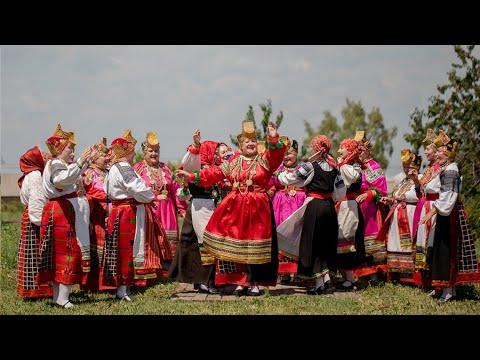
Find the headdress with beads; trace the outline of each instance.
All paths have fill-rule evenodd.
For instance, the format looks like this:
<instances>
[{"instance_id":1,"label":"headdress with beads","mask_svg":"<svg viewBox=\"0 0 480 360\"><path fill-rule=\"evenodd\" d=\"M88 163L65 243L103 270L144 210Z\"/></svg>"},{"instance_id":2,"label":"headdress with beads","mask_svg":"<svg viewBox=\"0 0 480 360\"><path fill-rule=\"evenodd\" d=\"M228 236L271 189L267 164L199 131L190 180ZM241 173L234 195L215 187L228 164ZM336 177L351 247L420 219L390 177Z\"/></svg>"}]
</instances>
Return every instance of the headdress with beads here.
<instances>
[{"instance_id":1,"label":"headdress with beads","mask_svg":"<svg viewBox=\"0 0 480 360\"><path fill-rule=\"evenodd\" d=\"M158 139L157 134L156 132L148 132L147 135L146 141L142 142L141 146L143 151L144 151L148 148L155 149L153 150L158 150L159 148L159 143Z\"/></svg>"},{"instance_id":2,"label":"headdress with beads","mask_svg":"<svg viewBox=\"0 0 480 360\"><path fill-rule=\"evenodd\" d=\"M55 130L53 135L46 140L46 144L52 156L57 156L62 153L69 143L75 146L76 142L73 132L67 132L63 131L60 124L58 124Z\"/></svg>"},{"instance_id":3,"label":"headdress with beads","mask_svg":"<svg viewBox=\"0 0 480 360\"><path fill-rule=\"evenodd\" d=\"M96 161L99 157L103 156L107 157L110 151L110 150L107 146L107 142L106 137L102 137L98 143L96 144L97 146L97 150L95 153L92 157L92 161Z\"/></svg>"},{"instance_id":4,"label":"headdress with beads","mask_svg":"<svg viewBox=\"0 0 480 360\"><path fill-rule=\"evenodd\" d=\"M126 129L122 137L116 139L112 141L111 146L112 149L116 158L123 158L134 150L136 145L137 141L132 135L130 129Z\"/></svg>"},{"instance_id":5,"label":"headdress with beads","mask_svg":"<svg viewBox=\"0 0 480 360\"><path fill-rule=\"evenodd\" d=\"M373 146L365 137L365 131L356 131L356 134L354 140L358 142L361 149L366 151L366 152L370 153L373 147Z\"/></svg>"},{"instance_id":6,"label":"headdress with beads","mask_svg":"<svg viewBox=\"0 0 480 360\"><path fill-rule=\"evenodd\" d=\"M431 128L428 128L427 131L426 135L422 142L424 145L425 146L432 145L437 136Z\"/></svg>"},{"instance_id":7,"label":"headdress with beads","mask_svg":"<svg viewBox=\"0 0 480 360\"><path fill-rule=\"evenodd\" d=\"M422 157L414 153L409 149L401 149L401 161L404 166L410 167L419 170L422 162Z\"/></svg>"},{"instance_id":8,"label":"headdress with beads","mask_svg":"<svg viewBox=\"0 0 480 360\"><path fill-rule=\"evenodd\" d=\"M443 151L448 157L451 157L455 155L457 151L458 147L458 143L456 140L452 139L445 134L442 130L439 130L439 134L438 135L435 139L433 143L438 148L444 145L447 149Z\"/></svg>"},{"instance_id":9,"label":"headdress with beads","mask_svg":"<svg viewBox=\"0 0 480 360\"><path fill-rule=\"evenodd\" d=\"M240 146L243 141L248 138L256 138L257 136L255 129L254 122L252 121L243 121L242 124L242 133L237 136L237 140L238 140Z\"/></svg>"}]
</instances>

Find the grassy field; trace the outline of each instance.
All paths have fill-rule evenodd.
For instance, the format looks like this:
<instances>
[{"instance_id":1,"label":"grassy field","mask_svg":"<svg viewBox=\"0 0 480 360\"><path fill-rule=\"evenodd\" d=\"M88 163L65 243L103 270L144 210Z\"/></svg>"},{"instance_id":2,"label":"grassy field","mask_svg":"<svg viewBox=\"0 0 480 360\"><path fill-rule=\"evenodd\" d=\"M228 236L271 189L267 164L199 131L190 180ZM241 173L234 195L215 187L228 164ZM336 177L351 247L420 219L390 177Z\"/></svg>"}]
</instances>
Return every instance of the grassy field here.
<instances>
[{"instance_id":1,"label":"grassy field","mask_svg":"<svg viewBox=\"0 0 480 360\"><path fill-rule=\"evenodd\" d=\"M21 207L16 204L2 204L1 225L0 314L5 315L136 315L344 315L398 315L402 314L419 315L480 315L480 284L460 286L457 291L457 301L440 305L423 290L409 286L387 283L371 287L366 286L358 292L356 296L297 296L287 295L273 296L267 289L262 297L255 298L249 297L231 301L187 301L170 299L179 284L166 278L154 286L145 289L133 288L135 300L130 303L116 301L114 294L106 292L89 293L80 291L78 285L72 288L71 301L77 305L71 309L62 309L50 306L51 299L26 300L16 295L16 253L20 227Z\"/></svg>"}]
</instances>

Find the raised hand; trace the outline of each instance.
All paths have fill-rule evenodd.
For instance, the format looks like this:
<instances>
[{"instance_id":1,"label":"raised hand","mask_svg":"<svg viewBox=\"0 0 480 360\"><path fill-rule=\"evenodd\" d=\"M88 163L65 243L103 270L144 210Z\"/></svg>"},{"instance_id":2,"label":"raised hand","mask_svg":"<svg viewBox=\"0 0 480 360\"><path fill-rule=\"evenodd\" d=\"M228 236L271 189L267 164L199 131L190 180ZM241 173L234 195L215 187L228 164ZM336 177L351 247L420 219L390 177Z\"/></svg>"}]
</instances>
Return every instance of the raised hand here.
<instances>
[{"instance_id":1,"label":"raised hand","mask_svg":"<svg viewBox=\"0 0 480 360\"><path fill-rule=\"evenodd\" d=\"M195 128L193 136L194 146L198 148L200 147L200 139L201 141L200 130Z\"/></svg>"},{"instance_id":2,"label":"raised hand","mask_svg":"<svg viewBox=\"0 0 480 360\"><path fill-rule=\"evenodd\" d=\"M276 126L272 121L269 121L269 123L267 127L267 132L268 136L272 137L272 138L276 137L277 133Z\"/></svg>"}]
</instances>

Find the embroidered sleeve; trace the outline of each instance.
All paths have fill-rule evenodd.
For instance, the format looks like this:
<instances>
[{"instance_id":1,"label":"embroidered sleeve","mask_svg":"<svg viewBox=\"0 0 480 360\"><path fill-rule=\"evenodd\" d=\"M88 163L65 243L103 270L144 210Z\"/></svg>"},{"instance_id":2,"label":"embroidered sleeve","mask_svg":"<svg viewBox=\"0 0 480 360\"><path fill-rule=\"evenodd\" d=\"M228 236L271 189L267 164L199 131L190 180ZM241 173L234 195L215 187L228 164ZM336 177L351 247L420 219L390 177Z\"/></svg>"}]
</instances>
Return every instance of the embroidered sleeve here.
<instances>
[{"instance_id":1,"label":"embroidered sleeve","mask_svg":"<svg viewBox=\"0 0 480 360\"><path fill-rule=\"evenodd\" d=\"M440 176L440 182L441 184L440 189L439 198L433 202L433 206L437 209L438 214L445 216L449 216L451 213L456 203L461 185L461 180L460 175L458 171L452 170L445 170Z\"/></svg>"},{"instance_id":2,"label":"embroidered sleeve","mask_svg":"<svg viewBox=\"0 0 480 360\"><path fill-rule=\"evenodd\" d=\"M120 174L126 184L128 184L138 178L138 176L137 174L131 166L122 166L118 163L116 164Z\"/></svg>"},{"instance_id":3,"label":"embroidered sleeve","mask_svg":"<svg viewBox=\"0 0 480 360\"><path fill-rule=\"evenodd\" d=\"M349 187L351 184L355 183L360 179L362 175L362 171L360 165L356 163L355 163L351 165L347 164L343 164L340 168L340 170L345 186Z\"/></svg>"},{"instance_id":4,"label":"embroidered sleeve","mask_svg":"<svg viewBox=\"0 0 480 360\"><path fill-rule=\"evenodd\" d=\"M286 171L279 171L277 175L277 180L283 185L297 186L300 187L305 186L312 181L314 175L314 171L313 164L309 162L302 165L299 169L294 172L290 173Z\"/></svg>"},{"instance_id":5,"label":"embroidered sleeve","mask_svg":"<svg viewBox=\"0 0 480 360\"><path fill-rule=\"evenodd\" d=\"M231 161L223 161L221 165L220 166L225 177L227 177L231 174L233 169L239 165L240 159L238 156L237 158L235 158Z\"/></svg>"},{"instance_id":6,"label":"embroidered sleeve","mask_svg":"<svg viewBox=\"0 0 480 360\"><path fill-rule=\"evenodd\" d=\"M335 180L334 187L334 191L332 195L332 197L334 201L338 201L344 198L345 198L346 194L347 188L344 183L341 172L339 170L338 172Z\"/></svg>"},{"instance_id":7,"label":"embroidered sleeve","mask_svg":"<svg viewBox=\"0 0 480 360\"><path fill-rule=\"evenodd\" d=\"M57 188L62 189L66 189L71 186L75 184L77 180L81 177L82 172L89 166L86 162L81 169L74 163L67 165L62 161L58 160L56 161L52 161L51 166L51 183Z\"/></svg>"}]
</instances>

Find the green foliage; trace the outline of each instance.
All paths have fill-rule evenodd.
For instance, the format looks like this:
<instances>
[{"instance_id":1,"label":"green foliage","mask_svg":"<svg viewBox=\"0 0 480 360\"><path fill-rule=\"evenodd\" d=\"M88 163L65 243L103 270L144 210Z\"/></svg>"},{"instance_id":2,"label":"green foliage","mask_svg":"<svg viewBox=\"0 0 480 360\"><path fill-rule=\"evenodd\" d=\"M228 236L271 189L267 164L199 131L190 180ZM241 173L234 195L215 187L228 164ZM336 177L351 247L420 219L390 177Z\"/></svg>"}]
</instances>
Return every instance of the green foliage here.
<instances>
[{"instance_id":1,"label":"green foliage","mask_svg":"<svg viewBox=\"0 0 480 360\"><path fill-rule=\"evenodd\" d=\"M397 128L394 127L389 130L385 128L383 118L378 107L374 107L368 115L366 113L360 101L357 102L351 101L347 97L346 104L342 109L341 114L343 119L343 123L342 127L339 126L336 118L328 111L324 111L324 117L316 131L307 120L304 120L304 124L307 135L303 142L300 158L307 158L311 155L310 150L310 142L316 135L321 134L328 136L332 144L330 151L335 158L339 148L340 142L344 139L354 137L357 130L365 130L367 139L374 145L372 153L373 157L381 166L385 171L388 167L389 162L387 158L393 153L392 139L397 135Z\"/></svg>"},{"instance_id":2,"label":"green foliage","mask_svg":"<svg viewBox=\"0 0 480 360\"><path fill-rule=\"evenodd\" d=\"M258 128L256 122L253 107L249 104L249 109L246 114L244 121L250 121L254 122L254 126L256 131L257 137L259 141L265 141L267 137L266 133L269 121L271 121L272 112L272 104L269 98L266 103L258 104L262 112L261 128ZM283 121L284 114L280 110L276 117L275 122L276 128L278 129ZM238 136L242 133L240 132L236 135L230 135L230 139L232 144L238 148L239 148Z\"/></svg>"},{"instance_id":3,"label":"green foliage","mask_svg":"<svg viewBox=\"0 0 480 360\"><path fill-rule=\"evenodd\" d=\"M480 250L480 194L477 194L473 197L467 198L463 201L468 218L468 222L476 238L476 248Z\"/></svg>"},{"instance_id":4,"label":"green foliage","mask_svg":"<svg viewBox=\"0 0 480 360\"><path fill-rule=\"evenodd\" d=\"M144 158L143 151L141 150L139 151L137 151L135 156L134 159L133 163L135 164L144 160Z\"/></svg>"},{"instance_id":5,"label":"green foliage","mask_svg":"<svg viewBox=\"0 0 480 360\"><path fill-rule=\"evenodd\" d=\"M432 128L437 133L440 128L450 137L459 142L459 147L456 158L460 171L463 176L463 187L462 192L465 198L475 198L480 192L480 159L479 155L480 149L480 60L473 56L474 45L470 45L465 48L457 45L453 47L460 63L452 63L452 69L447 73L449 83L437 86L437 95L430 97L428 107L425 111L417 109L410 115L412 132L404 135L405 140L411 144L414 151L419 151L424 137L428 128Z\"/></svg>"},{"instance_id":6,"label":"green foliage","mask_svg":"<svg viewBox=\"0 0 480 360\"><path fill-rule=\"evenodd\" d=\"M16 269L16 262L17 248L20 237L20 221L14 223L1 223L1 264L2 268L11 269Z\"/></svg>"},{"instance_id":7,"label":"green foliage","mask_svg":"<svg viewBox=\"0 0 480 360\"><path fill-rule=\"evenodd\" d=\"M1 207L0 218L1 222L16 222L20 221L24 208L23 204L20 202L19 198L14 198L16 199L11 199L7 200L3 199L1 201Z\"/></svg>"}]
</instances>

